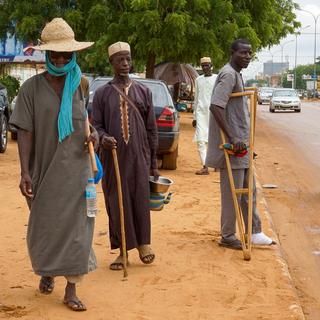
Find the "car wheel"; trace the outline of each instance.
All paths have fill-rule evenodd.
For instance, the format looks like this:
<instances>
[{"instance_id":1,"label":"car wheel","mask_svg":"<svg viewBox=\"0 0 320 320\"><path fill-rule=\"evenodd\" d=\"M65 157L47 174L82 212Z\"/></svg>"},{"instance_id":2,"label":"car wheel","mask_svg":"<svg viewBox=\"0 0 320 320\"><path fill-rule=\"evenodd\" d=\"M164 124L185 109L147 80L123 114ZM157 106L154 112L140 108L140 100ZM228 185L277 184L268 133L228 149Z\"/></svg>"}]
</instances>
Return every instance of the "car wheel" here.
<instances>
[{"instance_id":1,"label":"car wheel","mask_svg":"<svg viewBox=\"0 0 320 320\"><path fill-rule=\"evenodd\" d=\"M17 140L17 132L11 132L11 139L13 140Z\"/></svg>"},{"instance_id":2,"label":"car wheel","mask_svg":"<svg viewBox=\"0 0 320 320\"><path fill-rule=\"evenodd\" d=\"M3 113L0 117L0 153L4 153L7 147L8 130L8 126L7 119Z\"/></svg>"},{"instance_id":3,"label":"car wheel","mask_svg":"<svg viewBox=\"0 0 320 320\"><path fill-rule=\"evenodd\" d=\"M177 166L178 148L178 146L172 153L163 155L162 164L162 169L173 170L174 170L178 167Z\"/></svg>"},{"instance_id":4,"label":"car wheel","mask_svg":"<svg viewBox=\"0 0 320 320\"><path fill-rule=\"evenodd\" d=\"M296 109L293 111L297 112L301 112L301 109Z\"/></svg>"},{"instance_id":5,"label":"car wheel","mask_svg":"<svg viewBox=\"0 0 320 320\"><path fill-rule=\"evenodd\" d=\"M269 108L269 111L273 113L274 113L275 110L271 108Z\"/></svg>"}]
</instances>

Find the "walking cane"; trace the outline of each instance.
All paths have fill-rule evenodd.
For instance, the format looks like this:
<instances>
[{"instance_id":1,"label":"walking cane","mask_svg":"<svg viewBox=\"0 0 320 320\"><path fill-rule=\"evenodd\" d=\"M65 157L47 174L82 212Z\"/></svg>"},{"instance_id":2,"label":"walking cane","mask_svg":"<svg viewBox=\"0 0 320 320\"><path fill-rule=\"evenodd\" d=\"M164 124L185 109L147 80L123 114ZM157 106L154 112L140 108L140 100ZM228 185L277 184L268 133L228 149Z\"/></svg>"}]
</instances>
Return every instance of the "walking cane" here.
<instances>
[{"instance_id":1,"label":"walking cane","mask_svg":"<svg viewBox=\"0 0 320 320\"><path fill-rule=\"evenodd\" d=\"M243 92L232 93L229 98L234 98L238 97L249 96L250 98L250 127L249 150L249 167L248 188L236 189L235 187L231 164L229 156L227 149L224 149L224 153L226 161L228 176L232 195L240 237L243 252L244 260L251 260L251 241L252 233L253 199L253 160L254 144L254 140L256 109L256 102L255 97L256 95L254 91L247 91ZM243 214L241 208L239 204L237 194L248 194L248 219L247 234L244 232L246 231L243 218ZM221 138L223 146L226 143L225 136L222 130L220 130Z\"/></svg>"},{"instance_id":2,"label":"walking cane","mask_svg":"<svg viewBox=\"0 0 320 320\"><path fill-rule=\"evenodd\" d=\"M88 144L88 147L91 164L92 169L93 173L93 176L95 176L98 171L94 150L93 144L91 140ZM86 119L86 125L85 123L86 129L86 134L88 138L90 135L90 129L88 115Z\"/></svg>"},{"instance_id":3,"label":"walking cane","mask_svg":"<svg viewBox=\"0 0 320 320\"><path fill-rule=\"evenodd\" d=\"M113 148L112 151L113 158L116 176L117 182L118 197L119 205L120 217L121 237L122 248L124 273L123 272L123 277L126 278L128 274L127 273L127 257L126 244L125 229L124 218L123 199L122 192L121 179L118 161L117 152L115 148Z\"/></svg>"}]
</instances>

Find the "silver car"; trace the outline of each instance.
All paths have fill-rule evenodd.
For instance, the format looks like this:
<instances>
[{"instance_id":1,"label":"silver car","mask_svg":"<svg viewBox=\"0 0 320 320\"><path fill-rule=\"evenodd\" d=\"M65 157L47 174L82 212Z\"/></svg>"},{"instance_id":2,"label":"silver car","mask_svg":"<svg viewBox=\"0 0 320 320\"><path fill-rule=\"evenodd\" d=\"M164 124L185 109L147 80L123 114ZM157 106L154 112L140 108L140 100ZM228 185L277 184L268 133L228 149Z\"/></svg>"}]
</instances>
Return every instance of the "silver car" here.
<instances>
[{"instance_id":1,"label":"silver car","mask_svg":"<svg viewBox=\"0 0 320 320\"><path fill-rule=\"evenodd\" d=\"M301 112L301 101L296 91L296 90L288 88L280 88L274 90L270 102L270 109L269 107L270 112L274 112L277 110L293 110L296 112Z\"/></svg>"},{"instance_id":2,"label":"silver car","mask_svg":"<svg viewBox=\"0 0 320 320\"><path fill-rule=\"evenodd\" d=\"M257 100L258 98L258 104L269 103L273 93L274 88L265 87L261 87L258 91L258 95Z\"/></svg>"}]
</instances>

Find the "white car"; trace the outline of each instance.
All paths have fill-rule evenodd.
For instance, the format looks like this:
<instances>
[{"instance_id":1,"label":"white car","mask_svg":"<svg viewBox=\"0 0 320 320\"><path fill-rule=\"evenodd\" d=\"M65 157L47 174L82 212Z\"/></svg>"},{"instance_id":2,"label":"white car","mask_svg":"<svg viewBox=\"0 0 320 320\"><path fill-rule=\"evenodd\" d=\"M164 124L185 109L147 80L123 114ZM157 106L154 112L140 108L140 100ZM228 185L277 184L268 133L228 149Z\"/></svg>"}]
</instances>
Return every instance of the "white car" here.
<instances>
[{"instance_id":1,"label":"white car","mask_svg":"<svg viewBox=\"0 0 320 320\"><path fill-rule=\"evenodd\" d=\"M274 88L265 87L261 87L258 92L258 98L257 96L258 102L258 104L269 103L273 93Z\"/></svg>"},{"instance_id":2,"label":"white car","mask_svg":"<svg viewBox=\"0 0 320 320\"><path fill-rule=\"evenodd\" d=\"M280 89L275 89L272 96L270 100L270 109L269 107L270 112L274 112L277 110L293 110L296 112L301 112L301 101L296 91L296 90L288 88L278 88Z\"/></svg>"}]
</instances>

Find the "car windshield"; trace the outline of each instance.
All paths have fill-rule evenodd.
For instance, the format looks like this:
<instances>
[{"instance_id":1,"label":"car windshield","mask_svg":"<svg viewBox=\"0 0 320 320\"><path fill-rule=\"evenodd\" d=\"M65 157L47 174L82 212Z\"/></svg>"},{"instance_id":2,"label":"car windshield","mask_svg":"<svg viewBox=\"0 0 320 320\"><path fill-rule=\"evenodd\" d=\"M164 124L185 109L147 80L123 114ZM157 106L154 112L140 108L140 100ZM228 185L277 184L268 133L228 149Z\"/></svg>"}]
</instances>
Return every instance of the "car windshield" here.
<instances>
[{"instance_id":1,"label":"car windshield","mask_svg":"<svg viewBox=\"0 0 320 320\"><path fill-rule=\"evenodd\" d=\"M171 98L165 91L163 85L163 84L153 82L141 81L141 82L151 90L152 94L153 105L156 106L164 106L173 105Z\"/></svg>"},{"instance_id":2,"label":"car windshield","mask_svg":"<svg viewBox=\"0 0 320 320\"><path fill-rule=\"evenodd\" d=\"M166 93L164 86L164 85L165 84L148 81L143 81L144 80L140 81L142 83L146 86L152 91L152 95L153 105L156 106L169 106L169 105L173 106L173 103L171 97L167 94ZM95 91L101 86L105 84L109 81L111 80L111 78L109 79L98 79L94 80L90 86L90 94L94 94ZM138 81L140 80L136 79L134 80Z\"/></svg>"},{"instance_id":3,"label":"car windshield","mask_svg":"<svg viewBox=\"0 0 320 320\"><path fill-rule=\"evenodd\" d=\"M263 94L272 94L273 92L273 90L271 89L267 90L261 90L260 93Z\"/></svg>"},{"instance_id":4,"label":"car windshield","mask_svg":"<svg viewBox=\"0 0 320 320\"><path fill-rule=\"evenodd\" d=\"M279 90L278 92L278 90L274 92L274 96L277 97L296 97L297 95L295 91L293 90Z\"/></svg>"},{"instance_id":5,"label":"car windshield","mask_svg":"<svg viewBox=\"0 0 320 320\"><path fill-rule=\"evenodd\" d=\"M98 88L106 83L112 79L105 80L107 79L97 79L93 81L90 85L90 94L95 92L97 89Z\"/></svg>"}]
</instances>

